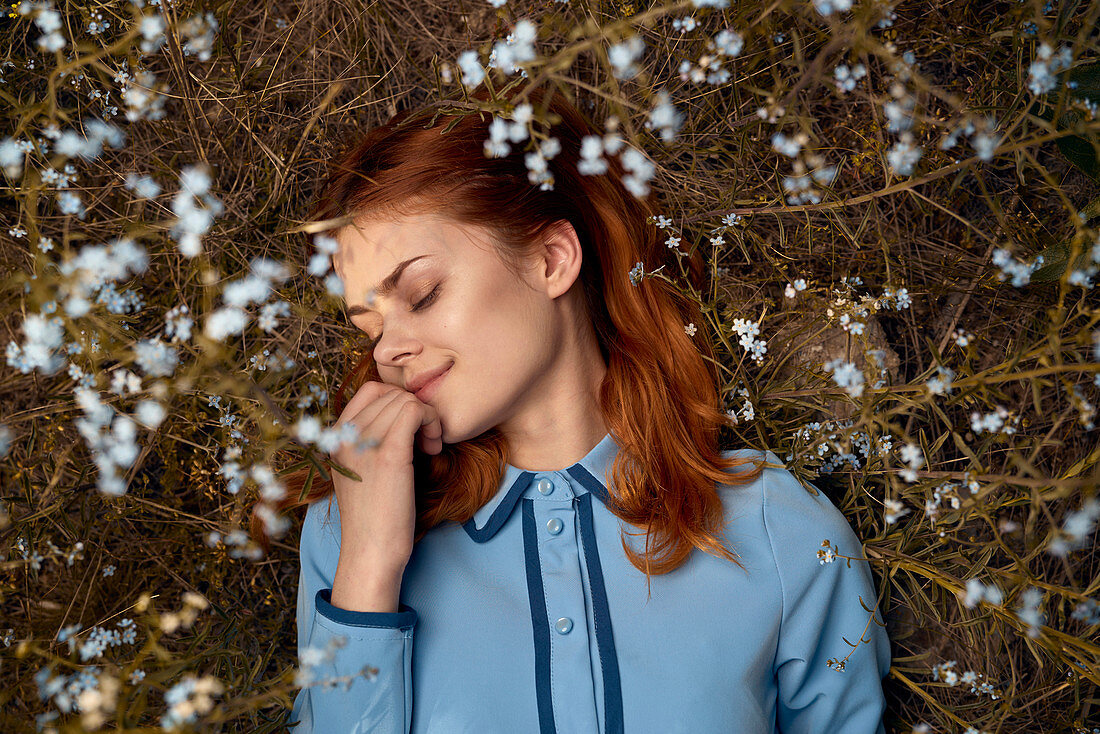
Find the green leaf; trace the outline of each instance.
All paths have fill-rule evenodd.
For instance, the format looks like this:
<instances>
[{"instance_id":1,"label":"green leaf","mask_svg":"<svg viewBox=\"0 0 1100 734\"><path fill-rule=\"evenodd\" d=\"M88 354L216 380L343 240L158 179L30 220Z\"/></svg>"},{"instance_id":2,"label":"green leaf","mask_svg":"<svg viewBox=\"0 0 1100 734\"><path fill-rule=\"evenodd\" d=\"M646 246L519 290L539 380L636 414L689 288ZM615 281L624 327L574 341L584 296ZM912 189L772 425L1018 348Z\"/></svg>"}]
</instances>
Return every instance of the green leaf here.
<instances>
[{"instance_id":1,"label":"green leaf","mask_svg":"<svg viewBox=\"0 0 1100 734\"><path fill-rule=\"evenodd\" d=\"M1081 136L1073 135L1060 138L1055 141L1059 149L1069 162L1095 180L1100 181L1100 156L1090 140ZM1059 120L1059 127L1068 128L1075 126L1082 118L1082 114L1075 109L1063 115Z\"/></svg>"},{"instance_id":2,"label":"green leaf","mask_svg":"<svg viewBox=\"0 0 1100 734\"><path fill-rule=\"evenodd\" d=\"M1058 280L1066 270L1071 246L1071 237L1047 248L1038 253L1044 257L1044 265L1031 275L1031 282L1048 282ZM1086 223L1091 219L1100 215L1100 196L1081 210L1080 215ZM1074 260L1072 269L1085 269L1090 262L1090 255L1087 249Z\"/></svg>"},{"instance_id":3,"label":"green leaf","mask_svg":"<svg viewBox=\"0 0 1100 734\"><path fill-rule=\"evenodd\" d=\"M1079 135L1071 135L1055 140L1057 147L1069 162L1095 180L1100 181L1100 152L1090 139ZM1067 88L1068 97L1087 100L1096 103L1100 103L1100 63L1093 63L1073 69L1063 76L1066 82L1074 84L1073 88ZM1040 97L1029 108L1030 113L1053 124L1056 131L1064 131L1072 128L1082 121L1083 115L1081 111L1074 109L1067 110L1054 121L1055 108Z\"/></svg>"},{"instance_id":4,"label":"green leaf","mask_svg":"<svg viewBox=\"0 0 1100 734\"><path fill-rule=\"evenodd\" d=\"M1070 162L1095 180L1100 181L1100 153L1093 141L1085 137L1075 135L1058 139L1056 142L1060 150ZM1070 96L1100 104L1100 62L1074 68L1068 74L1068 81L1075 86L1067 91ZM1083 113L1078 110L1069 110L1059 118L1058 127L1062 129L1072 128L1082 121Z\"/></svg>"}]
</instances>

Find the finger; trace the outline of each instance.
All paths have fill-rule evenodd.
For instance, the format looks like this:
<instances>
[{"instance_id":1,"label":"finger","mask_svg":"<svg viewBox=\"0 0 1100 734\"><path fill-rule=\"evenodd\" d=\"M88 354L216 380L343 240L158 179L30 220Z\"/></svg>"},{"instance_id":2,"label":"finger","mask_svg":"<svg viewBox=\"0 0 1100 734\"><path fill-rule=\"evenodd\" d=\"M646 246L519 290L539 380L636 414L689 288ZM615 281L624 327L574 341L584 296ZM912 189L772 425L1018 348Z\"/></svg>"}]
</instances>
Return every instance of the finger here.
<instances>
[{"instance_id":1,"label":"finger","mask_svg":"<svg viewBox=\"0 0 1100 734\"><path fill-rule=\"evenodd\" d=\"M350 416L350 421L362 427L368 427L374 421L387 406L402 398L403 391L396 389L382 390L373 401L363 406L359 412ZM384 431L375 431L375 435L380 437Z\"/></svg>"},{"instance_id":2,"label":"finger","mask_svg":"<svg viewBox=\"0 0 1100 734\"><path fill-rule=\"evenodd\" d=\"M368 381L361 386L352 397L342 411L336 425L348 422L364 408L383 394L401 389L393 385L378 381Z\"/></svg>"},{"instance_id":3,"label":"finger","mask_svg":"<svg viewBox=\"0 0 1100 734\"><path fill-rule=\"evenodd\" d=\"M402 401L402 391L398 390L384 391L373 401L364 407L357 413L349 418L345 419L345 423L350 424L356 427L359 440L354 445L357 454L366 447L372 446L376 448L381 441L392 422L395 412L391 410L386 418L385 412L387 408Z\"/></svg>"},{"instance_id":4,"label":"finger","mask_svg":"<svg viewBox=\"0 0 1100 734\"><path fill-rule=\"evenodd\" d=\"M398 401L387 407L387 412L396 409L396 413L383 442L386 447L385 455L392 458L398 464L410 463L412 458L415 433L421 424L422 404L414 398L407 401Z\"/></svg>"},{"instance_id":5,"label":"finger","mask_svg":"<svg viewBox=\"0 0 1100 734\"><path fill-rule=\"evenodd\" d=\"M435 455L441 453L443 447L442 434L443 434L441 422L437 411L432 406L425 404L426 422L423 421L419 430L419 434L421 438L421 447L424 452Z\"/></svg>"}]
</instances>

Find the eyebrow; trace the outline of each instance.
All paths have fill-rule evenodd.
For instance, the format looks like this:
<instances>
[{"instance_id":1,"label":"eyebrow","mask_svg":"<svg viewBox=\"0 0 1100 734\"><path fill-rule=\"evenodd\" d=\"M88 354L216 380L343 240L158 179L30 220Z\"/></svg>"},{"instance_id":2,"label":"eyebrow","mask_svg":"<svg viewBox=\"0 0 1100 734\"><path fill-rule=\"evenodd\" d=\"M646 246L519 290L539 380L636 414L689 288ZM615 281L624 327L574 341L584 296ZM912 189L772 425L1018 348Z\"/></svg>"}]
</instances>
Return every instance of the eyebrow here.
<instances>
[{"instance_id":1,"label":"eyebrow","mask_svg":"<svg viewBox=\"0 0 1100 734\"><path fill-rule=\"evenodd\" d=\"M429 254L424 254L404 261L397 265L391 274L385 278L382 282L375 290L376 295L380 297L385 297L391 294L395 289L406 268L413 263L423 258L432 256ZM373 310L364 305L357 305L347 307L346 312L349 317L359 315Z\"/></svg>"}]
</instances>

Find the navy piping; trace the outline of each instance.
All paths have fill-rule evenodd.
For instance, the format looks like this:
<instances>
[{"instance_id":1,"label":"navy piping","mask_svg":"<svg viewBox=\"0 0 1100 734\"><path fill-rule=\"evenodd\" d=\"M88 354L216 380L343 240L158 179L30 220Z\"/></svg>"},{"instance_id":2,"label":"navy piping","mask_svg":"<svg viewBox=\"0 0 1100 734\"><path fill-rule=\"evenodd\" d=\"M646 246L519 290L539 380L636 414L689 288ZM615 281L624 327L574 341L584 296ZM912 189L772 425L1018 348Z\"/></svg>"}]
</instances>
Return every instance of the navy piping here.
<instances>
[{"instance_id":1,"label":"navy piping","mask_svg":"<svg viewBox=\"0 0 1100 734\"><path fill-rule=\"evenodd\" d=\"M621 683L608 603L594 531L592 513L592 492L580 495L578 503L581 535L585 550L585 559L592 588L594 621L603 677L605 724L605 734L622 734L624 725Z\"/></svg>"},{"instance_id":2,"label":"navy piping","mask_svg":"<svg viewBox=\"0 0 1100 734\"><path fill-rule=\"evenodd\" d=\"M492 538L509 517L515 504L526 489L531 478L535 476L532 472L524 471L517 478L501 502L491 515L483 528L479 530L474 517L463 523L463 527L469 536L476 542L483 543Z\"/></svg>"},{"instance_id":3,"label":"navy piping","mask_svg":"<svg viewBox=\"0 0 1100 734\"><path fill-rule=\"evenodd\" d=\"M333 606L331 602L331 588L324 588L318 590L315 596L315 603L316 611L325 617L337 623L357 627L399 629L411 629L415 626L417 619L417 614L415 610L403 603L399 603L399 611L394 613L376 612L364 612L348 610Z\"/></svg>"},{"instance_id":4,"label":"navy piping","mask_svg":"<svg viewBox=\"0 0 1100 734\"><path fill-rule=\"evenodd\" d=\"M531 613L535 655L535 684L541 734L556 734L551 693L550 631L546 609L532 499L525 499L522 504L522 519L526 575Z\"/></svg>"}]
</instances>

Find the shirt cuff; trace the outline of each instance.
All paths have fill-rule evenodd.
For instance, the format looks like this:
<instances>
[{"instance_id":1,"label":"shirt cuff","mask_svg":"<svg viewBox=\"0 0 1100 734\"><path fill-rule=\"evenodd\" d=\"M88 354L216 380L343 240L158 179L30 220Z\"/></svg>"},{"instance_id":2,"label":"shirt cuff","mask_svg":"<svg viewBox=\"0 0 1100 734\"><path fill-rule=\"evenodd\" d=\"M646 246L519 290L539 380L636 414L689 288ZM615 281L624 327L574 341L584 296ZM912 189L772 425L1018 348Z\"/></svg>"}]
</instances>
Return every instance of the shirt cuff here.
<instances>
[{"instance_id":1,"label":"shirt cuff","mask_svg":"<svg viewBox=\"0 0 1100 734\"><path fill-rule=\"evenodd\" d=\"M415 610L403 603L399 603L399 611L394 613L352 611L333 606L331 602L331 588L322 588L317 591L315 599L316 611L329 619L340 624L360 627L393 628L405 629L414 627L417 620L417 614Z\"/></svg>"}]
</instances>

